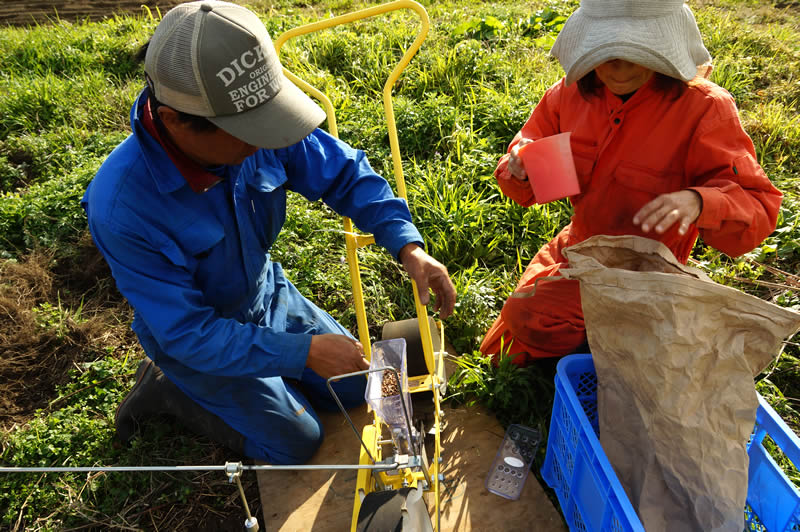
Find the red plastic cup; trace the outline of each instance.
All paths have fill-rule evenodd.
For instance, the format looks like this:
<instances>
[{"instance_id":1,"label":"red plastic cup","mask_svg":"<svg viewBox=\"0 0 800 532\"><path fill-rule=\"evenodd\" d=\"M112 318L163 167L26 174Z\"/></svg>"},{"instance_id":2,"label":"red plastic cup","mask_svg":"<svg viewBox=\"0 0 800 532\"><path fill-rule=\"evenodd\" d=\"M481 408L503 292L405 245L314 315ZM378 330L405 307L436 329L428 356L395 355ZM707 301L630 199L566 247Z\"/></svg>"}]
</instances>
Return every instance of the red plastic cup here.
<instances>
[{"instance_id":1,"label":"red plastic cup","mask_svg":"<svg viewBox=\"0 0 800 532\"><path fill-rule=\"evenodd\" d=\"M519 154L522 159L528 178L535 196L536 203L541 204L579 194L580 190L570 144L570 138L571 132L565 132L537 140L520 148Z\"/></svg>"}]
</instances>

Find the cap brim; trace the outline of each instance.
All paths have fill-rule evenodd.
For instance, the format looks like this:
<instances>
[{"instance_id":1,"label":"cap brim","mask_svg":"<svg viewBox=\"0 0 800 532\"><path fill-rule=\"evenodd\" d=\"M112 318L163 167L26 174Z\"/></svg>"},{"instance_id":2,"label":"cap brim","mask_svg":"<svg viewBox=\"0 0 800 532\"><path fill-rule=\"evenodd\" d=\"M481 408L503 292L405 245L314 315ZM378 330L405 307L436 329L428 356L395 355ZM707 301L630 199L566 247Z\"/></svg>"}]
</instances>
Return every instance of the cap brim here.
<instances>
[{"instance_id":1,"label":"cap brim","mask_svg":"<svg viewBox=\"0 0 800 532\"><path fill-rule=\"evenodd\" d=\"M583 55L577 58L567 73L566 85L568 85L578 80L601 64L613 59L623 59L669 76L687 81L693 78L697 67L686 63L681 66L685 72L677 71L677 65L659 54L651 48L634 44L621 42L616 42L592 49ZM691 75L683 73L691 71Z\"/></svg>"},{"instance_id":2,"label":"cap brim","mask_svg":"<svg viewBox=\"0 0 800 532\"><path fill-rule=\"evenodd\" d=\"M295 144L313 132L326 118L325 112L315 102L293 83L284 77L281 89L271 100L251 110L231 115L209 117L208 120L235 137L254 146L261 148L274 149L286 147Z\"/></svg>"}]
</instances>

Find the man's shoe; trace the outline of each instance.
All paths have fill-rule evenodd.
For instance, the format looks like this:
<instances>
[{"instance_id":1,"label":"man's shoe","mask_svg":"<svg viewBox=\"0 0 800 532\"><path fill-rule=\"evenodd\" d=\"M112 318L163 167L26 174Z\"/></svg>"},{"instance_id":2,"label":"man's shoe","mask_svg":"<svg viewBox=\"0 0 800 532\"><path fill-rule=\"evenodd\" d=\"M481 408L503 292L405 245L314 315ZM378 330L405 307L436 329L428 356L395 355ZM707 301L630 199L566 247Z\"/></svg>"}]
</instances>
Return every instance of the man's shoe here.
<instances>
[{"instance_id":1,"label":"man's shoe","mask_svg":"<svg viewBox=\"0 0 800 532\"><path fill-rule=\"evenodd\" d=\"M158 395L155 371L158 367L147 357L138 367L135 375L136 379L134 386L118 406L115 415L116 432L119 439L125 443L129 443L138 429L138 418L142 418L147 414L155 413L157 409L155 404Z\"/></svg>"},{"instance_id":2,"label":"man's shoe","mask_svg":"<svg viewBox=\"0 0 800 532\"><path fill-rule=\"evenodd\" d=\"M136 383L117 408L115 419L116 432L119 438L126 444L132 439L139 428L139 421L157 415L168 415L175 418L193 432L204 436L232 450L240 455L244 455L244 437L213 413L203 408L187 396L165 376L161 370L147 357L139 366L136 373Z\"/></svg>"}]
</instances>

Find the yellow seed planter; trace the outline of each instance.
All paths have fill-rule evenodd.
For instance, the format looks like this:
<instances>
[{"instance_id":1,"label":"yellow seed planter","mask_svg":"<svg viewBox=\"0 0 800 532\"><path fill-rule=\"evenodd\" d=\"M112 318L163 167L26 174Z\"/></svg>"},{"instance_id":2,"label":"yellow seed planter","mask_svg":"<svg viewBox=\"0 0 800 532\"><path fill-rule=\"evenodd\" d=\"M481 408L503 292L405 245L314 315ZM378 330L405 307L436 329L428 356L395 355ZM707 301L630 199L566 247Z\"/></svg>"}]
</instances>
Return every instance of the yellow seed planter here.
<instances>
[{"instance_id":1,"label":"yellow seed planter","mask_svg":"<svg viewBox=\"0 0 800 532\"><path fill-rule=\"evenodd\" d=\"M433 435L432 456L426 458L424 450L418 455L412 455L395 470L379 472L375 470L359 469L355 488L352 524L351 530L356 531L363 500L374 493L411 488L418 488L434 495L433 527L439 532L440 473L439 468L441 452L440 441L441 416L440 401L446 385L444 369L444 335L441 326L428 317L426 306L421 304L416 284L412 282L417 319L413 320L416 345L421 344L421 353L409 352L409 357L415 356L424 357L426 371L422 375L408 375L408 391L413 394L425 392L431 396L433 417L427 430ZM423 42L430 27L428 15L423 6L413 0L396 0L391 2L301 26L285 32L276 39L274 45L279 54L282 47L289 39L401 9L410 9L420 17L420 29L414 41L391 72L383 87L383 108L389 136L397 194L407 200L407 196L392 102L392 88ZM368 359L371 359L372 347L369 336L357 250L375 242L373 236L357 233L351 220L345 216L343 220L347 259L352 285L359 337ZM389 458L387 449L393 441L386 434L386 424L376 414L372 423L362 428L361 439L360 465L378 463ZM338 137L338 133L334 109L330 99L320 91L285 69L287 77L321 103L326 112L328 129L332 135Z\"/></svg>"}]
</instances>

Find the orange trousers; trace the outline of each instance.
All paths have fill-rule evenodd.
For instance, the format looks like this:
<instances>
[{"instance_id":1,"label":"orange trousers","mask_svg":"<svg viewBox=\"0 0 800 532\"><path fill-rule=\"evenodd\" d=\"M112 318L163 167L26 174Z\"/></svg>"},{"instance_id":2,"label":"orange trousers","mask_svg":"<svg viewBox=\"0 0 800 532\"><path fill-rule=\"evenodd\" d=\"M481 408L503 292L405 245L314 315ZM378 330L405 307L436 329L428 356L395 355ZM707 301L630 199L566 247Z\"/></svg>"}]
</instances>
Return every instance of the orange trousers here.
<instances>
[{"instance_id":1,"label":"orange trousers","mask_svg":"<svg viewBox=\"0 0 800 532\"><path fill-rule=\"evenodd\" d=\"M485 355L492 356L497 361L499 356L513 356L512 362L523 367L538 358L559 357L574 352L586 342L586 335L580 296L579 281L562 278L558 270L569 266L560 251L569 245L569 225L552 240L540 249L526 269L515 290L505 303L500 315L486 334L479 350Z\"/></svg>"}]
</instances>

